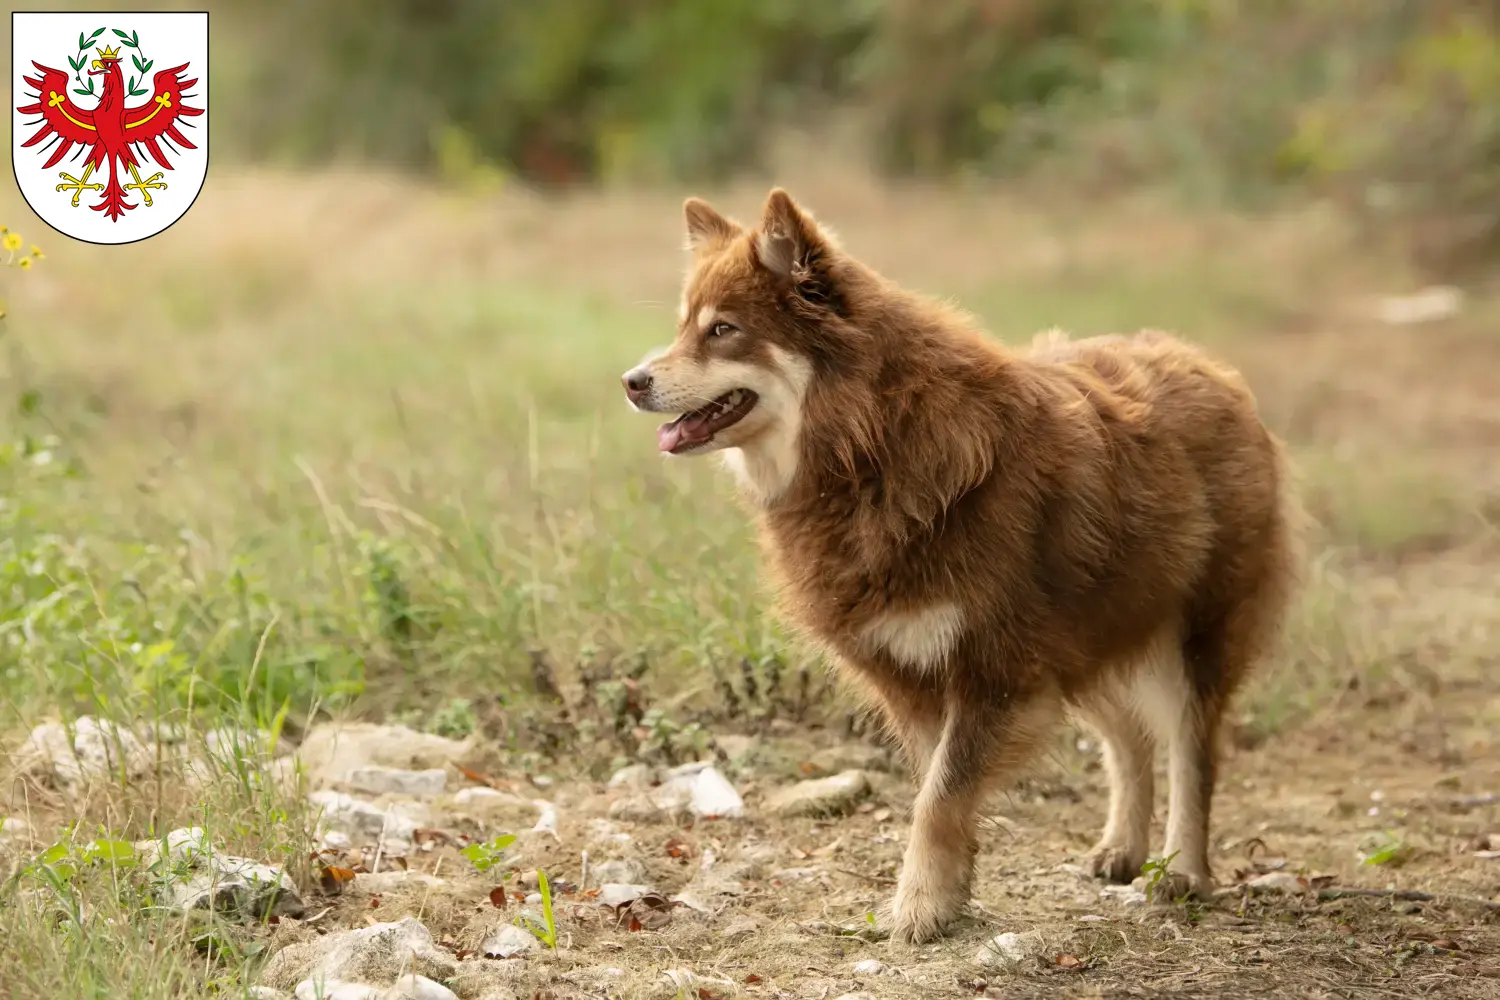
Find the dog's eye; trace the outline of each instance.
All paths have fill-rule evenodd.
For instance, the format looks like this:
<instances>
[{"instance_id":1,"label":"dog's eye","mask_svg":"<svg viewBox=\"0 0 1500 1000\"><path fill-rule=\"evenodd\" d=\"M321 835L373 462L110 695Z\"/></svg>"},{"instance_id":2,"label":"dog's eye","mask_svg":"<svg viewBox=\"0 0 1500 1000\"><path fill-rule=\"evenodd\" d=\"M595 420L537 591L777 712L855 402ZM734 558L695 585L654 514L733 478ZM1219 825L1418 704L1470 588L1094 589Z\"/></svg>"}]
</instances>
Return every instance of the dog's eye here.
<instances>
[{"instance_id":1,"label":"dog's eye","mask_svg":"<svg viewBox=\"0 0 1500 1000\"><path fill-rule=\"evenodd\" d=\"M726 322L719 321L711 325L708 330L708 336L713 337L722 337L736 332L737 328Z\"/></svg>"}]
</instances>

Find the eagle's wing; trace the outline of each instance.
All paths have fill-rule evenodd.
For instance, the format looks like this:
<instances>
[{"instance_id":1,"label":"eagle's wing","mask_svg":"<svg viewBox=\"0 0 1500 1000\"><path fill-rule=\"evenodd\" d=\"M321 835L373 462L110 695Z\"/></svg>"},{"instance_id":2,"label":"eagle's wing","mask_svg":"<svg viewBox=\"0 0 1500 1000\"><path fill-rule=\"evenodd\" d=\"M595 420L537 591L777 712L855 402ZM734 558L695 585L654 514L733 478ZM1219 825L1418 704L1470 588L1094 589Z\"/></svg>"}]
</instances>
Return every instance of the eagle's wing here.
<instances>
[{"instance_id":1,"label":"eagle's wing","mask_svg":"<svg viewBox=\"0 0 1500 1000\"><path fill-rule=\"evenodd\" d=\"M183 80L180 74L188 68L186 63L177 67L160 71L154 75L154 97L145 104L125 111L126 140L130 143L144 145L158 164L165 169L172 169L158 142L167 137L187 149L198 148L184 136L178 127L181 118L202 115L204 110L183 104L184 92L198 82L196 78Z\"/></svg>"},{"instance_id":2,"label":"eagle's wing","mask_svg":"<svg viewBox=\"0 0 1500 1000\"><path fill-rule=\"evenodd\" d=\"M17 107L22 114L40 114L40 129L21 145L31 147L54 135L62 141L44 165L44 169L52 167L64 157L74 143L93 147L99 142L92 112L76 107L68 97L68 73L33 62L41 77L22 77L26 84L36 88L37 93L26 96L35 98L34 103Z\"/></svg>"}]
</instances>

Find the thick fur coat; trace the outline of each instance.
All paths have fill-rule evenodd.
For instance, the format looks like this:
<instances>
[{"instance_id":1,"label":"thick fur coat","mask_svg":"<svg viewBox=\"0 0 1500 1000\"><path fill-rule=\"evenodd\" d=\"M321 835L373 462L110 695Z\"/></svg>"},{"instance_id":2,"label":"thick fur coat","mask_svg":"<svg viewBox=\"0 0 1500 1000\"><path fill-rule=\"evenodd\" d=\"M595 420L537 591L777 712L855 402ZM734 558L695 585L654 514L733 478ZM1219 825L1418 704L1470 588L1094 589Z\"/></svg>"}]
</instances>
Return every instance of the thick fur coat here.
<instances>
[{"instance_id":1,"label":"thick fur coat","mask_svg":"<svg viewBox=\"0 0 1500 1000\"><path fill-rule=\"evenodd\" d=\"M889 919L892 932L905 941L929 940L961 912L969 897L982 796L1013 778L1065 711L1100 733L1112 784L1107 824L1087 863L1101 877L1125 882L1137 875L1149 851L1154 743L1166 745L1170 786L1165 853L1173 856L1168 891L1203 894L1212 890L1207 830L1219 724L1230 696L1276 638L1298 565L1295 517L1281 446L1260 420L1253 396L1235 370L1157 331L1072 342L1060 334L1043 335L1026 353L1009 350L984 337L969 315L901 289L850 256L787 193L770 194L759 226L746 229L693 198L684 207L692 256L676 339L666 352L625 374L626 393L639 409L688 415L661 430L662 450L684 455L718 450L737 475L754 514L784 611L877 705L920 781L910 838Z\"/></svg>"}]
</instances>

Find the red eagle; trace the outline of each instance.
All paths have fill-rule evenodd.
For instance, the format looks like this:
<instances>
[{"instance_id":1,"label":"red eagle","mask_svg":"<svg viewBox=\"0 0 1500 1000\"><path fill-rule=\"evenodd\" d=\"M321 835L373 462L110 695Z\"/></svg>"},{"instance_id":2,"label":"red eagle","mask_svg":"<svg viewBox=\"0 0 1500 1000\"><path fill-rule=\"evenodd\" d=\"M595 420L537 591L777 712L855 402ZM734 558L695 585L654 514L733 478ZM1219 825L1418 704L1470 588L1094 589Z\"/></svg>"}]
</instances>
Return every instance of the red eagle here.
<instances>
[{"instance_id":1,"label":"red eagle","mask_svg":"<svg viewBox=\"0 0 1500 1000\"><path fill-rule=\"evenodd\" d=\"M58 191L73 190L72 205L76 207L83 190L103 191L103 200L91 207L115 221L138 205L125 201L127 189L138 190L147 206L152 205L151 189L166 189L160 170L143 181L137 154L143 146L164 170L173 170L160 144L168 138L189 150L198 148L177 129L180 118L201 115L204 109L183 105L183 91L197 83L196 78L184 80L180 76L188 64L154 73L154 95L148 103L130 109L124 105L127 94L119 63L119 50L107 48L99 49L88 75L104 77L99 103L92 111L80 109L68 97L68 73L33 62L41 78L22 77L37 93L28 93L36 102L17 108L24 114L39 114L40 128L22 147L32 147L52 136L61 141L42 169L56 166L75 144L89 148L82 179L64 172L59 175L67 182L56 186ZM108 162L109 183L88 182L90 175ZM120 184L118 167L124 166L135 182Z\"/></svg>"}]
</instances>

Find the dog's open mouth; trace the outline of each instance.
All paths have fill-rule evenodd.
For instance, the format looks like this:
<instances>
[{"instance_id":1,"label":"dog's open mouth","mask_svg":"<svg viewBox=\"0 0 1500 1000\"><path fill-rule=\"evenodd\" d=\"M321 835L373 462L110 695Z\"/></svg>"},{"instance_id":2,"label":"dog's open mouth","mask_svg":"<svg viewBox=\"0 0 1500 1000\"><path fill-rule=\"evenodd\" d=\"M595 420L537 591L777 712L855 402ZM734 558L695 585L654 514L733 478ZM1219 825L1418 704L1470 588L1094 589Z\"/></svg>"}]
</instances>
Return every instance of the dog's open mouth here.
<instances>
[{"instance_id":1,"label":"dog's open mouth","mask_svg":"<svg viewBox=\"0 0 1500 1000\"><path fill-rule=\"evenodd\" d=\"M658 447L662 453L679 454L704 446L713 440L714 435L737 423L750 413L758 399L757 394L749 390L737 389L719 397L706 406L686 413L671 421L660 426L658 430Z\"/></svg>"}]
</instances>

